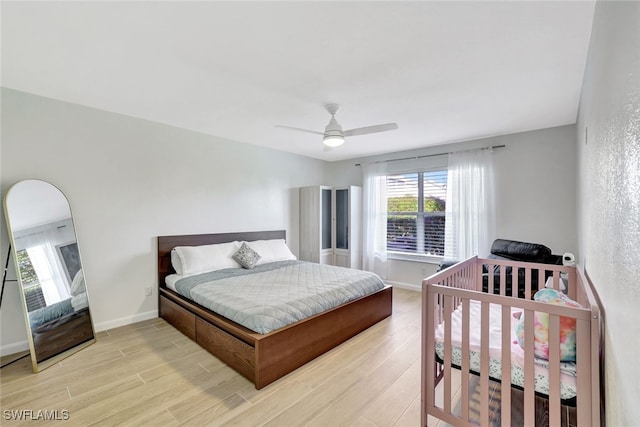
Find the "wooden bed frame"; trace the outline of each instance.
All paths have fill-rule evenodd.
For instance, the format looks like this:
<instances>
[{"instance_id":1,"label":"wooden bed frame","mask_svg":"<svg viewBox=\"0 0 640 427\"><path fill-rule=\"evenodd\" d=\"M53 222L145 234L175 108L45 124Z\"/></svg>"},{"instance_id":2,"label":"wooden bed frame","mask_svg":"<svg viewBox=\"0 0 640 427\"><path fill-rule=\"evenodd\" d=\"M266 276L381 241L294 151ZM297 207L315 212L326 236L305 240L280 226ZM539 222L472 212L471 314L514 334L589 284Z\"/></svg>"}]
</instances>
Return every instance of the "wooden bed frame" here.
<instances>
[{"instance_id":1,"label":"wooden bed frame","mask_svg":"<svg viewBox=\"0 0 640 427\"><path fill-rule=\"evenodd\" d=\"M158 236L158 261L159 315L168 322L208 351L254 383L256 389L260 389L340 344L392 314L392 294L390 285L375 293L298 322L267 334L259 334L225 318L187 299L166 287L165 282L166 276L175 272L170 262L170 251L177 246L194 246L235 241L247 241L277 239L285 239L285 230L269 231L169 236Z\"/></svg>"}]
</instances>

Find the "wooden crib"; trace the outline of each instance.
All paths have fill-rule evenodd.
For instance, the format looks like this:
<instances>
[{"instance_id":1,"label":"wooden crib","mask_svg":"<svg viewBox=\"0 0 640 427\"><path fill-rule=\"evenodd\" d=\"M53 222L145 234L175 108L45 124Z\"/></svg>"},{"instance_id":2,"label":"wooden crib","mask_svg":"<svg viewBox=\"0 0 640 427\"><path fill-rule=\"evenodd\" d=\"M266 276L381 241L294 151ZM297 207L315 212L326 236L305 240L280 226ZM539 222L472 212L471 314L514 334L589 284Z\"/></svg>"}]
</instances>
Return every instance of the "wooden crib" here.
<instances>
[{"instance_id":1,"label":"wooden crib","mask_svg":"<svg viewBox=\"0 0 640 427\"><path fill-rule=\"evenodd\" d=\"M422 394L421 425L434 425L440 420L455 426L482 425L561 425L598 426L604 419L604 412L601 408L602 319L596 293L586 276L574 267L472 257L426 279L422 282L423 314L422 347ZM548 363L534 356L534 313L548 313ZM569 298L578 302L583 308L568 307L531 300L537 289L532 289L532 282L565 292ZM560 336L561 322L575 318L575 363L561 363ZM524 338L521 349L513 335L516 325ZM523 313L522 325L518 325L514 313ZM541 418L540 401L545 405Z\"/></svg>"}]
</instances>

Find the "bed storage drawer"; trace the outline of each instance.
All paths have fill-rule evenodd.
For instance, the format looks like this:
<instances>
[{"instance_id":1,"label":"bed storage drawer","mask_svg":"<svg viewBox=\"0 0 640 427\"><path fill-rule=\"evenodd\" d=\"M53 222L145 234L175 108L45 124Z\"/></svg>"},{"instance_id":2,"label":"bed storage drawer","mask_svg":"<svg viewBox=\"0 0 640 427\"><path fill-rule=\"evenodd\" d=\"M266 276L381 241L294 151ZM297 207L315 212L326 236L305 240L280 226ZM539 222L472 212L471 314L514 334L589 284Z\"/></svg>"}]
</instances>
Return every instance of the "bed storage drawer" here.
<instances>
[{"instance_id":1,"label":"bed storage drawer","mask_svg":"<svg viewBox=\"0 0 640 427\"><path fill-rule=\"evenodd\" d=\"M161 296L160 299L160 317L164 319L174 327L194 341L196 340L196 316L184 308L165 297Z\"/></svg>"},{"instance_id":2,"label":"bed storage drawer","mask_svg":"<svg viewBox=\"0 0 640 427\"><path fill-rule=\"evenodd\" d=\"M204 348L251 381L255 382L255 349L244 342L213 325L197 317L196 320L196 337L195 341Z\"/></svg>"}]
</instances>

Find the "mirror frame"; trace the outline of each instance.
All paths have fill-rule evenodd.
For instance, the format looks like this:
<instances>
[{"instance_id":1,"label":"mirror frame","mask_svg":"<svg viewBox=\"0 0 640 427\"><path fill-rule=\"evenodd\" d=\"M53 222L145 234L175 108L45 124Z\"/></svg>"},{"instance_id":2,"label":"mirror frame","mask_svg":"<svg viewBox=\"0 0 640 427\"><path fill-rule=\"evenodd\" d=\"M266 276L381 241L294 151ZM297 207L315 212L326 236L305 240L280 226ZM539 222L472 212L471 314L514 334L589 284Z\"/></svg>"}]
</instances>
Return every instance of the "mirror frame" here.
<instances>
[{"instance_id":1,"label":"mirror frame","mask_svg":"<svg viewBox=\"0 0 640 427\"><path fill-rule=\"evenodd\" d=\"M11 185L4 196L3 205L6 225L11 247L11 255L14 261L14 265L23 312L32 364L33 372L39 372L46 368L56 364L67 357L96 342L96 335L95 330L90 312L90 304L88 304L89 312L89 321L92 333L92 338L75 345L38 363L32 328L27 305L27 301L18 264L17 253L14 234L12 230L7 200L10 193L18 184L28 181L38 181L47 184L56 189L65 200L69 209L70 218L76 244L78 239L70 203L66 195L56 186L46 181L38 179L26 179L18 181ZM84 275L84 265L79 249L78 256L80 260L80 264ZM86 288L86 276L85 278L85 290ZM87 289L87 300L89 299Z\"/></svg>"}]
</instances>

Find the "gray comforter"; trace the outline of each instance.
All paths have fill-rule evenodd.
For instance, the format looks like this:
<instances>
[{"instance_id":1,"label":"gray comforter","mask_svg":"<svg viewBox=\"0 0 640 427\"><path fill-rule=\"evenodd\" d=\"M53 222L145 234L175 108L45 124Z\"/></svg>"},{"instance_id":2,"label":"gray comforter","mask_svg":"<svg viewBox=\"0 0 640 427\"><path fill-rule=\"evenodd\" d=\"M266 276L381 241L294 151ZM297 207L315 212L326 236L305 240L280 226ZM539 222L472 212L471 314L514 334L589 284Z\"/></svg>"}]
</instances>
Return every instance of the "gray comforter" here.
<instances>
[{"instance_id":1,"label":"gray comforter","mask_svg":"<svg viewBox=\"0 0 640 427\"><path fill-rule=\"evenodd\" d=\"M183 278L177 281L175 286L178 293L219 314L256 332L264 334L372 293L384 287L382 280L373 273L346 268L299 261L282 261L256 266L253 270L239 269L226 269Z\"/></svg>"},{"instance_id":2,"label":"gray comforter","mask_svg":"<svg viewBox=\"0 0 640 427\"><path fill-rule=\"evenodd\" d=\"M35 329L43 324L55 319L60 318L75 311L72 305L72 299L68 298L57 303L28 312L29 318L30 328Z\"/></svg>"}]
</instances>

